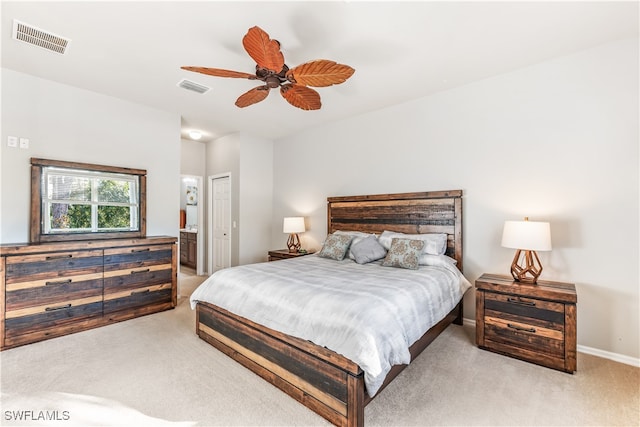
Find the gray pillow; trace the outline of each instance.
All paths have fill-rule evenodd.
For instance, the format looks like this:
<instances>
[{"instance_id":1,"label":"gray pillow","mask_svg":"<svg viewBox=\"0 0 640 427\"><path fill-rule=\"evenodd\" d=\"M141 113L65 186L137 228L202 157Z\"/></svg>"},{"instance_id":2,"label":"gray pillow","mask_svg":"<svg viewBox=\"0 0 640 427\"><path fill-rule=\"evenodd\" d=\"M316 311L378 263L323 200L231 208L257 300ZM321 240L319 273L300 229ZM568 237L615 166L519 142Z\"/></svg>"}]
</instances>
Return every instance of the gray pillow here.
<instances>
[{"instance_id":1,"label":"gray pillow","mask_svg":"<svg viewBox=\"0 0 640 427\"><path fill-rule=\"evenodd\" d=\"M382 263L382 266L395 267L410 269L417 269L419 265L419 259L424 249L425 243L423 240L417 240L398 238L394 237L391 242L391 246L385 258Z\"/></svg>"},{"instance_id":2,"label":"gray pillow","mask_svg":"<svg viewBox=\"0 0 640 427\"><path fill-rule=\"evenodd\" d=\"M343 260L352 241L354 237L353 236L345 235L332 234L327 237L321 250L317 256L337 260Z\"/></svg>"},{"instance_id":3,"label":"gray pillow","mask_svg":"<svg viewBox=\"0 0 640 427\"><path fill-rule=\"evenodd\" d=\"M350 250L351 254L353 254L356 262L360 264L364 264L384 258L387 252L385 248L379 243L377 238L374 234L352 244Z\"/></svg>"}]
</instances>

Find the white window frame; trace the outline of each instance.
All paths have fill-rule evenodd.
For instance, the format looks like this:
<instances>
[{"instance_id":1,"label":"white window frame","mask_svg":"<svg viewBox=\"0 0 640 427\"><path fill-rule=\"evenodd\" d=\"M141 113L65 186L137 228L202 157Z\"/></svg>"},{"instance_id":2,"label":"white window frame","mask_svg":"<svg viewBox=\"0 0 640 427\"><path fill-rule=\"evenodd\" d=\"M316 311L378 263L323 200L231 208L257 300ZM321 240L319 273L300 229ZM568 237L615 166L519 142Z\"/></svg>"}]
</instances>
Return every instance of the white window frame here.
<instances>
[{"instance_id":1,"label":"white window frame","mask_svg":"<svg viewBox=\"0 0 640 427\"><path fill-rule=\"evenodd\" d=\"M93 171L84 171L54 167L44 167L42 171L42 217L44 221L43 233L47 234L56 233L99 232L122 231L139 231L139 212L140 208L138 199L139 185L139 176ZM54 228L51 223L51 217L50 212L54 204L76 204L89 205L91 209L91 228ZM53 188L48 180L53 176L89 179L91 190L91 200L56 199L52 197ZM99 206L122 206L129 207L130 212L129 227L107 228L99 228L98 223L98 210ZM106 202L98 200L98 186L100 180L113 180L129 182L129 203L117 202Z\"/></svg>"}]
</instances>

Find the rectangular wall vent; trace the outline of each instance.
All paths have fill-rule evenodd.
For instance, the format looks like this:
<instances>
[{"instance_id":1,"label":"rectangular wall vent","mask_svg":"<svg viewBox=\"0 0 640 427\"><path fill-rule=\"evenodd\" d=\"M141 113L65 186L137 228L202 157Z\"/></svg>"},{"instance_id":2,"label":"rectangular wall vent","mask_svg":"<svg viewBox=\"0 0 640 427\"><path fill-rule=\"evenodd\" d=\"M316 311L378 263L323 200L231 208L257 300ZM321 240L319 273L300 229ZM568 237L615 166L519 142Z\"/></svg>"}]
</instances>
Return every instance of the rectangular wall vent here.
<instances>
[{"instance_id":1,"label":"rectangular wall vent","mask_svg":"<svg viewBox=\"0 0 640 427\"><path fill-rule=\"evenodd\" d=\"M210 89L209 87L202 85L186 79L182 79L177 85L182 88L188 90L203 94L209 91Z\"/></svg>"},{"instance_id":2,"label":"rectangular wall vent","mask_svg":"<svg viewBox=\"0 0 640 427\"><path fill-rule=\"evenodd\" d=\"M67 38L56 35L52 33L14 19L13 22L13 38L20 41L27 43L61 54L65 54L71 40Z\"/></svg>"}]
</instances>

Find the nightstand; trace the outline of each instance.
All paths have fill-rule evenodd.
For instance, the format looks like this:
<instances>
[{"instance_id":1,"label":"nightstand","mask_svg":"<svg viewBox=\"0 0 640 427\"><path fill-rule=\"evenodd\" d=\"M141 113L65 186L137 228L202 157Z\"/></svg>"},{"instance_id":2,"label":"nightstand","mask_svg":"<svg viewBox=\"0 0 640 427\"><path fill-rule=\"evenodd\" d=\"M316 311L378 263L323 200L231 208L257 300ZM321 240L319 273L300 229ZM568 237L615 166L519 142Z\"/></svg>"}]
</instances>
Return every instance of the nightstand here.
<instances>
[{"instance_id":1,"label":"nightstand","mask_svg":"<svg viewBox=\"0 0 640 427\"><path fill-rule=\"evenodd\" d=\"M514 281L510 276L483 274L476 282L476 342L480 348L573 374L577 367L576 358L577 335L576 310L577 297L575 284L540 280L535 284Z\"/></svg>"},{"instance_id":2,"label":"nightstand","mask_svg":"<svg viewBox=\"0 0 640 427\"><path fill-rule=\"evenodd\" d=\"M312 254L314 252L307 252L303 253L295 252L289 252L288 249L282 249L278 250L272 250L268 252L269 261L275 261L285 259L293 258L301 256L308 255Z\"/></svg>"}]
</instances>

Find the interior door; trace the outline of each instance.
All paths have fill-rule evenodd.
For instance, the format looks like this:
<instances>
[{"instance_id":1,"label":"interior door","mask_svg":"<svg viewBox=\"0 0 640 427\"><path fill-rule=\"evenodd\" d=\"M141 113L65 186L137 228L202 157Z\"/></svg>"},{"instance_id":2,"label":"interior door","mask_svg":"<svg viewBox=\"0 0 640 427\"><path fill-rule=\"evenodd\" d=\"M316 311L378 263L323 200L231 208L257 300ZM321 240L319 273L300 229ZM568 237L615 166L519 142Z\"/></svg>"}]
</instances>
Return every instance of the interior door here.
<instances>
[{"instance_id":1,"label":"interior door","mask_svg":"<svg viewBox=\"0 0 640 427\"><path fill-rule=\"evenodd\" d=\"M212 251L211 257L214 272L221 269L230 267L231 243L231 223L230 176L213 177L211 184L212 196Z\"/></svg>"}]
</instances>

